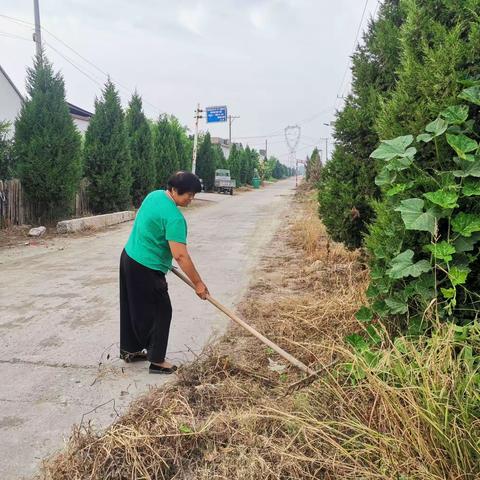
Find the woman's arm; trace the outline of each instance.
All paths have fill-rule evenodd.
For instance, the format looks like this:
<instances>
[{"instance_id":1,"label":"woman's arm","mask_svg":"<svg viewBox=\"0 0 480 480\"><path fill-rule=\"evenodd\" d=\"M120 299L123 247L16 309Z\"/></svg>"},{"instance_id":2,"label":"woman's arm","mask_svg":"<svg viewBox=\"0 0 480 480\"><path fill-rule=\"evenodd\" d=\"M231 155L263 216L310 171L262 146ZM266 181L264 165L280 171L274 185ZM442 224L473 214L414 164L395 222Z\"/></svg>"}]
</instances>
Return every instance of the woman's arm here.
<instances>
[{"instance_id":1,"label":"woman's arm","mask_svg":"<svg viewBox=\"0 0 480 480\"><path fill-rule=\"evenodd\" d=\"M185 273L195 286L196 294L204 301L209 293L208 289L202 280L194 265L192 260L188 252L186 245L182 243L172 241L168 241L172 255L184 273Z\"/></svg>"}]
</instances>

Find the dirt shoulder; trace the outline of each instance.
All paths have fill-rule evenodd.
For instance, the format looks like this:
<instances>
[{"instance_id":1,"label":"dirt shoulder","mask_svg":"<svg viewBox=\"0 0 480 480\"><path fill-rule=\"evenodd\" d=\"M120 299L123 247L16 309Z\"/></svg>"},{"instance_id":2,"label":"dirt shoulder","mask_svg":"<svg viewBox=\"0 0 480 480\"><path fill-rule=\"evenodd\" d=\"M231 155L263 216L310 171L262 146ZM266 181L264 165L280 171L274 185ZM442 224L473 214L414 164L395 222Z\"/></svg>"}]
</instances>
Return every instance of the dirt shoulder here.
<instances>
[{"instance_id":1,"label":"dirt shoulder","mask_svg":"<svg viewBox=\"0 0 480 480\"><path fill-rule=\"evenodd\" d=\"M177 382L151 391L132 405L127 413L105 431L97 431L87 426L75 429L64 452L47 461L42 475L44 479L99 478L235 479L319 478L316 474L322 462L317 447L311 445L299 419L309 407L305 387L289 393L289 385L301 379L304 375L239 327L233 325L222 339L198 356L196 361L180 369ZM316 215L315 202L306 199L307 194L292 201L282 224L258 264L251 283L239 309L244 318L253 326L303 362L316 369L335 360L338 350L332 346L343 343L343 335L357 327L353 315L363 299L366 273L358 262L356 255L329 241Z\"/></svg>"}]
</instances>

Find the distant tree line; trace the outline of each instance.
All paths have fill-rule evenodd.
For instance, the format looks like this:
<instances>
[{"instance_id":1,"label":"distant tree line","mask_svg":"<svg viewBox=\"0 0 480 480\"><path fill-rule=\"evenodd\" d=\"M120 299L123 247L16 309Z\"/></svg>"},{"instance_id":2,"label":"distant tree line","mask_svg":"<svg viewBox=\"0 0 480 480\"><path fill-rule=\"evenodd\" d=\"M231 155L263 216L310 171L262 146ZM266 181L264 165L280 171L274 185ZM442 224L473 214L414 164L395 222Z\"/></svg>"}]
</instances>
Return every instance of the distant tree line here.
<instances>
[{"instance_id":1,"label":"distant tree line","mask_svg":"<svg viewBox=\"0 0 480 480\"><path fill-rule=\"evenodd\" d=\"M109 78L95 103L95 109L84 139L75 127L66 102L64 80L60 73L56 73L47 57L43 54L35 58L33 67L27 70L27 98L15 123L14 140L7 140L8 125L0 122L0 179L19 177L27 195L37 209L39 219L43 220L42 212L47 212L50 220L71 214L73 199L82 178L87 178L89 203L93 213L104 213L122 210L132 206L139 207L144 197L152 190L166 187L168 179L177 170L191 170L193 139L174 116L163 114L155 121L148 119L143 112L142 100L138 92L133 94L126 110L122 108L119 93ZM212 144L210 133L200 136L195 173L203 179L205 191L213 187L216 168L228 168L239 185L251 184L253 176L258 175L263 179L285 177L293 173L273 157L266 161L261 161L258 152L251 148L233 145L227 159L219 145Z\"/></svg>"}]
</instances>

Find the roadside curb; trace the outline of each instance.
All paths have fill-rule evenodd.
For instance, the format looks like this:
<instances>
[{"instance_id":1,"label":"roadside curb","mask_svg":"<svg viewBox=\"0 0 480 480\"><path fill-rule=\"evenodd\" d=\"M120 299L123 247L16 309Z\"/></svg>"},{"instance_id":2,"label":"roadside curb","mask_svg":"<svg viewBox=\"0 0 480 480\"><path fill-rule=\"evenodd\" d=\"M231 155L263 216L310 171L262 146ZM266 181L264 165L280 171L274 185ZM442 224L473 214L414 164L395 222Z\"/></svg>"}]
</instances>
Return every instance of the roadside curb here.
<instances>
[{"instance_id":1,"label":"roadside curb","mask_svg":"<svg viewBox=\"0 0 480 480\"><path fill-rule=\"evenodd\" d=\"M104 228L113 225L126 222L135 219L136 211L123 211L113 213L87 217L61 221L57 223L57 233L63 234L64 233L71 233L86 230Z\"/></svg>"}]
</instances>

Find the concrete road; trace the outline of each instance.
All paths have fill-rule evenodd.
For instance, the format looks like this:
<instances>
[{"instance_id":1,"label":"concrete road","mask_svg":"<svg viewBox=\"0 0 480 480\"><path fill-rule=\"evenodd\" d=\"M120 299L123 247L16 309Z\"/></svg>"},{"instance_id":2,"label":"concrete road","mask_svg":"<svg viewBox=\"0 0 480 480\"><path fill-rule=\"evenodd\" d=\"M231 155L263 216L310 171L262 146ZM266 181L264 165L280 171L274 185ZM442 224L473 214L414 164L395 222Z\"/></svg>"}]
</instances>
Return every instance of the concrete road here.
<instances>
[{"instance_id":1,"label":"concrete road","mask_svg":"<svg viewBox=\"0 0 480 480\"><path fill-rule=\"evenodd\" d=\"M69 434L72 424L89 421L100 427L108 425L137 396L148 389L148 385L164 382L166 377L148 375L148 363L125 364L118 359L118 263L120 254L132 226L131 222L89 236L54 238L45 245L0 250L0 450L1 454L0 475L1 480L28 478L36 471L40 460L61 447ZM280 222L293 192L294 181L286 180L259 190L233 196L203 195L204 206L186 211L189 233L190 251L212 294L228 306L234 306L246 289L252 269ZM168 358L178 363L187 361L214 337L225 331L228 321L209 304L198 299L190 289L170 273L168 277L174 312L168 354Z\"/></svg>"}]
</instances>

